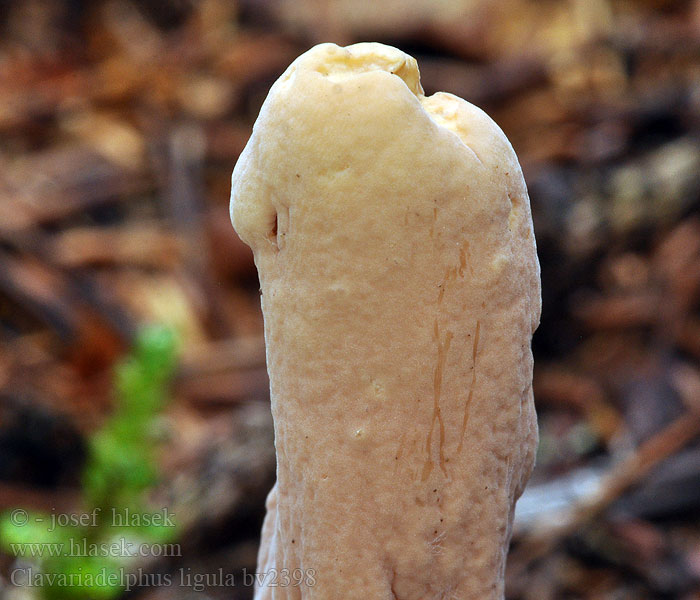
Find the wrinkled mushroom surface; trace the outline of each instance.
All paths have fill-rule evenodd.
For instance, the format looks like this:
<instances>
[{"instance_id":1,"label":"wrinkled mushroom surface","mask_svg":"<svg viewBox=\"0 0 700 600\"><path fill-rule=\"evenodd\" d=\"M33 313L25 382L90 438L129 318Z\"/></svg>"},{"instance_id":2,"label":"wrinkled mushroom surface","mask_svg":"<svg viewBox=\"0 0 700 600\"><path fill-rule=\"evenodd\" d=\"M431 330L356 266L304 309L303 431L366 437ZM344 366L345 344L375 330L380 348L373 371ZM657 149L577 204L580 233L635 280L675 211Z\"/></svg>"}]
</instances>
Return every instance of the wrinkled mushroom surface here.
<instances>
[{"instance_id":1,"label":"wrinkled mushroom surface","mask_svg":"<svg viewBox=\"0 0 700 600\"><path fill-rule=\"evenodd\" d=\"M537 433L532 394L531 337L540 315L539 271L527 192L514 150L498 126L482 110L448 93L424 97L415 60L397 49L365 42L345 48L323 43L298 58L272 87L233 174L231 213L236 232L252 247L260 276L277 454L277 482L269 497L258 568L259 574L299 569L313 578L258 588L256 599L361 600L497 599L503 597L503 576L514 505L532 470Z\"/></svg>"}]
</instances>

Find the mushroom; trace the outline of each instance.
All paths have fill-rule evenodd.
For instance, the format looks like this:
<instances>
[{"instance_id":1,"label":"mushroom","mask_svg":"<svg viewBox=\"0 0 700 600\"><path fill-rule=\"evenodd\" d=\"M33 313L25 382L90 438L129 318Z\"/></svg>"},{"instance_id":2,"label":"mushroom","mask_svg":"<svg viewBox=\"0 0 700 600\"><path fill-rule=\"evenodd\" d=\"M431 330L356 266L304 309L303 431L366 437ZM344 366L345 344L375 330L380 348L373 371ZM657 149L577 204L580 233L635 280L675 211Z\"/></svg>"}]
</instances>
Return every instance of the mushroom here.
<instances>
[{"instance_id":1,"label":"mushroom","mask_svg":"<svg viewBox=\"0 0 700 600\"><path fill-rule=\"evenodd\" d=\"M257 599L350 600L502 599L505 563L515 503L533 468L537 429L533 400L531 338L539 320L541 302L538 265L528 195L519 163L505 135L482 110L447 92L424 96L415 59L398 50L375 42L342 47L321 43L296 59L272 87L232 175L231 217L237 233L253 250L260 277L277 460L277 482L269 495L259 555Z\"/></svg>"}]
</instances>

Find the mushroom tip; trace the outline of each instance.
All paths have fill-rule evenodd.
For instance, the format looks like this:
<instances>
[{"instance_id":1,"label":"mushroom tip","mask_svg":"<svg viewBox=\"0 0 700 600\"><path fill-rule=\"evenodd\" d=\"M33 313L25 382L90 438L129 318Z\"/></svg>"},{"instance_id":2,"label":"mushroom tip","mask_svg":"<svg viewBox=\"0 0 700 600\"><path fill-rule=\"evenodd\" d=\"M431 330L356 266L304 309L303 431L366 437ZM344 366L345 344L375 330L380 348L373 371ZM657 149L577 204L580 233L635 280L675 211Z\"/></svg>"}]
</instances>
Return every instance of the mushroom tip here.
<instances>
[{"instance_id":1,"label":"mushroom tip","mask_svg":"<svg viewBox=\"0 0 700 600\"><path fill-rule=\"evenodd\" d=\"M414 95L420 98L424 95L423 89L420 83L420 75L417 62L413 57L394 47L376 42L362 42L344 47L331 43L324 43L313 47L298 59L308 68L312 68L333 81L338 81L359 73L374 71L384 71L400 78ZM289 68L295 70L294 65Z\"/></svg>"}]
</instances>

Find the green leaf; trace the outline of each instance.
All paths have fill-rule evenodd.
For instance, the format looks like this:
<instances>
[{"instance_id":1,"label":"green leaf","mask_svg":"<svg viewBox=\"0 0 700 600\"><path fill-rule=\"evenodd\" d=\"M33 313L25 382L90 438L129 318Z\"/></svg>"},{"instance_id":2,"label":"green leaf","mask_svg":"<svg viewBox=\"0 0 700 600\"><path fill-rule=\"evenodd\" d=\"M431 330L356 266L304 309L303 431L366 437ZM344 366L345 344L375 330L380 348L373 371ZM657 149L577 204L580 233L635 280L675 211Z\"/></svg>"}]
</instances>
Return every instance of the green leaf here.
<instances>
[{"instance_id":1,"label":"green leaf","mask_svg":"<svg viewBox=\"0 0 700 600\"><path fill-rule=\"evenodd\" d=\"M162 543L174 539L178 529L147 523L112 527L110 508L142 515L150 512L145 501L146 492L157 482L158 472L155 451L161 429L161 412L168 396L167 387L177 365L177 341L172 330L159 326L148 326L138 335L133 351L115 370L115 406L113 414L89 440L87 461L83 473L83 491L88 513L95 508L102 509L100 519L95 526L80 528L71 525L52 529L50 515L22 513L25 517L20 524L11 511L0 516L0 548L12 553L13 546L21 554L20 544L36 545L55 543L69 547L71 540L76 543L100 544L114 539L116 535L152 543ZM40 589L43 600L110 600L122 594L124 579L120 576L132 557L76 556L68 552L58 556L32 554L23 554L38 565L43 573L55 575Z\"/></svg>"},{"instance_id":2,"label":"green leaf","mask_svg":"<svg viewBox=\"0 0 700 600\"><path fill-rule=\"evenodd\" d=\"M60 543L63 539L61 528L53 528L51 518L48 514L40 513L29 513L19 509L14 511L8 511L0 515L0 548L9 553L13 553L11 545ZM19 514L23 517L18 520Z\"/></svg>"}]
</instances>

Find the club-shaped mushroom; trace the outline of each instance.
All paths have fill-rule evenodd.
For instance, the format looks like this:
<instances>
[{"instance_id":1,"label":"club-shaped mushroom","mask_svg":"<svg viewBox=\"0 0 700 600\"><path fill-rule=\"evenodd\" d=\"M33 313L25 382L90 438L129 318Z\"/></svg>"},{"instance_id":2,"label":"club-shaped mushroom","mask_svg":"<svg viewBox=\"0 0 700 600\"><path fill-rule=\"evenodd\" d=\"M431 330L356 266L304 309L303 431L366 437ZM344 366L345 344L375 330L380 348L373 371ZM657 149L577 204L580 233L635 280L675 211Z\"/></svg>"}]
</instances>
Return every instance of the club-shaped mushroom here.
<instances>
[{"instance_id":1,"label":"club-shaped mushroom","mask_svg":"<svg viewBox=\"0 0 700 600\"><path fill-rule=\"evenodd\" d=\"M415 59L394 48L373 42L342 48L330 43L316 46L295 60L271 89L233 174L231 214L236 231L253 249L260 278L277 459L277 483L269 495L259 558L257 599L348 600L486 600L503 598L504 570L515 502L532 471L538 432L533 402L531 338L541 314L539 271L527 190L514 150L498 126L482 110L447 92L424 96Z\"/></svg>"}]
</instances>

